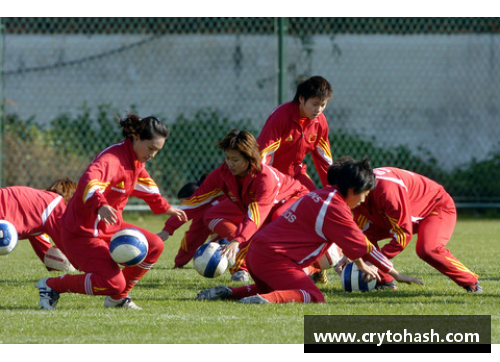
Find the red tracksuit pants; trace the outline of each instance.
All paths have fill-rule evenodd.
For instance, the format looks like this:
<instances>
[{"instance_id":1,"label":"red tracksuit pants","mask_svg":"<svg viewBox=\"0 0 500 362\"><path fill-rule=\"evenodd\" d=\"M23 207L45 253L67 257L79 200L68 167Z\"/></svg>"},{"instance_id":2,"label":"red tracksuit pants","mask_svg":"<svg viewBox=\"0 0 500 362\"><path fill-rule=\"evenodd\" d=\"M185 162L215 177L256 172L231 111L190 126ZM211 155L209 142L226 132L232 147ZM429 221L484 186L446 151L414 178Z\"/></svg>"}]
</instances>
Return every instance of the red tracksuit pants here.
<instances>
[{"instance_id":1,"label":"red tracksuit pants","mask_svg":"<svg viewBox=\"0 0 500 362\"><path fill-rule=\"evenodd\" d=\"M285 256L267 251L263 252L259 246L251 243L247 255L247 264L249 272L255 284L248 285L230 288L233 293L230 299L239 299L257 294L259 294L272 303L311 302L324 302L324 295L315 284L304 270L304 268Z\"/></svg>"},{"instance_id":2,"label":"red tracksuit pants","mask_svg":"<svg viewBox=\"0 0 500 362\"><path fill-rule=\"evenodd\" d=\"M122 268L112 260L109 251L109 242L99 238L91 238L74 235L63 230L61 239L64 240L63 251L75 268L84 272L84 274L72 275L68 274L60 277L48 278L47 285L58 293L73 293L93 295L108 295L115 299L120 299L126 297L132 288L153 265L159 259L164 247L163 241L155 234L142 228L123 222L122 228L131 227L138 229L145 235L149 245L148 254L143 262L135 266Z\"/></svg>"},{"instance_id":3,"label":"red tracksuit pants","mask_svg":"<svg viewBox=\"0 0 500 362\"><path fill-rule=\"evenodd\" d=\"M452 280L459 286L466 286L478 282L478 276L461 263L446 247L451 238L456 223L457 217L455 205L451 196L445 194L430 214L422 220L418 225L414 226L414 234L418 235L416 243L416 253L421 259ZM376 246L378 241L392 237L389 231L370 226L365 234ZM394 279L391 276L380 272L383 284Z\"/></svg>"}]
</instances>

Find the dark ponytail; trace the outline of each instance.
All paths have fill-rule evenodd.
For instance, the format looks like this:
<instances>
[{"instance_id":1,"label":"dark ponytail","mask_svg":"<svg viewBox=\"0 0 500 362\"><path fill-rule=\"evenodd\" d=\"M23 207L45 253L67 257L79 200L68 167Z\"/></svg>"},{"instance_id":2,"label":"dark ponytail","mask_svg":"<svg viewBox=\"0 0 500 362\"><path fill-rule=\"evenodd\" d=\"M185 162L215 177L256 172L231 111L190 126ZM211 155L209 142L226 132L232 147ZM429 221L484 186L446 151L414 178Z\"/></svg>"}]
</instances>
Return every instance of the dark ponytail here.
<instances>
[{"instance_id":1,"label":"dark ponytail","mask_svg":"<svg viewBox=\"0 0 500 362\"><path fill-rule=\"evenodd\" d=\"M122 133L125 138L132 138L134 135L139 136L140 140L149 140L153 139L157 135L163 137L166 139L168 138L170 132L168 128L164 125L156 118L151 116L142 118L135 114L128 114L126 118L120 120L119 122L122 129Z\"/></svg>"}]
</instances>

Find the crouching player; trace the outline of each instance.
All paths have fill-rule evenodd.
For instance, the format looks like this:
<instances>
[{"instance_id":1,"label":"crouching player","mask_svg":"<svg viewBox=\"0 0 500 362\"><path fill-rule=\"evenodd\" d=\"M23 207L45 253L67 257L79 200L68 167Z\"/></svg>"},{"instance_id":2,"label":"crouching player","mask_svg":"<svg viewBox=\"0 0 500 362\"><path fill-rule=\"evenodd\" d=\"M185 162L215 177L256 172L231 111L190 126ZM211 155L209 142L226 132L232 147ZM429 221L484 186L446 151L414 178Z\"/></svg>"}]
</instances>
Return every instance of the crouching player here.
<instances>
[{"instance_id":1,"label":"crouching player","mask_svg":"<svg viewBox=\"0 0 500 362\"><path fill-rule=\"evenodd\" d=\"M85 274L65 275L59 277L42 279L35 285L39 290L41 308L51 310L55 308L61 293L73 293L105 296L104 307L118 307L130 309L141 309L127 295L136 284L151 268L163 251L163 242L157 235L142 228L123 221L123 210L130 196L136 196L146 201L154 213L172 215L186 221L186 216L183 211L173 207L161 195L157 186L145 168L145 163L151 159L162 149L169 134L169 129L154 117L141 118L133 113L120 121L125 140L108 147L97 155L80 179L74 196L69 203L61 221L61 239L65 254L74 266ZM149 247L147 256L139 265L122 268L111 258L109 251L109 243L112 236L119 230L128 227L134 227L141 231L148 241Z\"/></svg>"},{"instance_id":2,"label":"crouching player","mask_svg":"<svg viewBox=\"0 0 500 362\"><path fill-rule=\"evenodd\" d=\"M57 180L45 190L41 190L24 186L11 186L0 189L0 220L6 220L12 223L17 230L19 239L28 239L39 259L43 262L46 253L52 246L49 237L60 249L62 246L60 240L59 234L61 226L60 222L67 204L75 192L77 185L72 179L65 178Z\"/></svg>"},{"instance_id":3,"label":"crouching player","mask_svg":"<svg viewBox=\"0 0 500 362\"><path fill-rule=\"evenodd\" d=\"M378 184L368 197L365 203L353 211L355 221L370 241L377 245L380 240L389 239L391 240L381 248L381 252L388 258L392 259L405 249L414 234L419 234L416 243L416 253L420 258L469 292L481 293L482 289L478 280L478 276L461 263L446 247L452 235L456 222L457 217L455 204L452 198L440 184L422 175L393 167L374 168ZM392 277L382 273L381 279L376 288L381 289L396 289L397 287Z\"/></svg>"},{"instance_id":4,"label":"crouching player","mask_svg":"<svg viewBox=\"0 0 500 362\"><path fill-rule=\"evenodd\" d=\"M197 295L197 300L238 299L245 303L324 302L324 296L311 279L304 273L303 268L315 263L334 242L341 248L346 256L355 261L361 271L373 278L379 278L375 267L388 273L401 282L423 284L419 279L401 274L393 267L392 263L371 244L357 226L352 217L351 210L363 202L368 194L375 186L376 181L368 160L356 161L349 157L338 160L331 165L327 175L329 186L309 193L296 202L282 215L260 231L252 238L247 257L247 265L255 284L234 288L222 286L202 291ZM361 258L370 262L373 266L366 265Z\"/></svg>"}]
</instances>

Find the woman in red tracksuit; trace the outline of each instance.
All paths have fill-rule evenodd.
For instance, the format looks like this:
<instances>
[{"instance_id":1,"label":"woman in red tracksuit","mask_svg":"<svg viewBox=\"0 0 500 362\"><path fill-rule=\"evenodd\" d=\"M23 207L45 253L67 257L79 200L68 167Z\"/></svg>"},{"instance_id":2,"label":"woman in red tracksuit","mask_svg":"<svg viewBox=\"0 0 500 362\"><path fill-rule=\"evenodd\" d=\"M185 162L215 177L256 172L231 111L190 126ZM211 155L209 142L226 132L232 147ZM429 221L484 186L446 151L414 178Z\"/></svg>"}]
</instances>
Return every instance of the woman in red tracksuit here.
<instances>
[{"instance_id":1,"label":"woman in red tracksuit","mask_svg":"<svg viewBox=\"0 0 500 362\"><path fill-rule=\"evenodd\" d=\"M446 247L452 235L456 222L456 209L453 199L440 184L426 177L413 172L393 167L384 167L373 169L377 179L377 185L364 204L354 210L354 217L358 225L370 241L377 245L378 241L385 239L391 240L381 248L381 252L388 258L392 259L407 247L414 234L418 234L416 245L416 253L423 260L451 279L458 285L470 292L482 292L478 280L478 276L461 263ZM382 281L376 286L381 289L387 288L396 289L397 287L392 277L382 274Z\"/></svg>"},{"instance_id":2,"label":"woman in red tracksuit","mask_svg":"<svg viewBox=\"0 0 500 362\"><path fill-rule=\"evenodd\" d=\"M6 220L13 224L17 231L19 239L28 239L40 260L44 263L44 256L48 249L52 247L49 237L61 249L61 244L59 235L60 229L60 221L67 204L73 195L76 189L76 183L72 180L67 178L57 180L45 190L41 190L23 186L13 186L0 189L0 220Z\"/></svg>"},{"instance_id":3,"label":"woman in red tracksuit","mask_svg":"<svg viewBox=\"0 0 500 362\"><path fill-rule=\"evenodd\" d=\"M375 184L375 178L367 160L355 161L349 158L333 164L328 171L328 182L332 185L309 193L294 203L286 212L255 235L252 239L247 256L248 267L255 284L233 288L221 286L202 291L197 296L197 300L238 299L245 303L324 302L324 296L311 279L304 273L303 268L315 263L335 242L342 250L344 254L355 262L361 271L373 277L377 277L375 268L364 263L362 257L381 270L389 273L401 282L423 284L418 279L400 274L394 269L392 263L379 252L374 247L361 232L352 218L351 209L362 203Z\"/></svg>"},{"instance_id":4,"label":"woman in red tracksuit","mask_svg":"<svg viewBox=\"0 0 500 362\"><path fill-rule=\"evenodd\" d=\"M37 284L42 309L54 309L60 294L65 292L94 295L106 295L104 303L105 307L121 307L140 310L127 295L133 287L158 259L163 249L163 242L156 234L123 221L122 212L130 196L136 196L146 201L155 214L164 213L185 219L185 212L171 206L160 194L159 189L145 169L145 163L156 155L163 146L169 134L169 129L153 117L140 118L133 114L120 121L125 140L107 148L97 155L80 179L75 195L71 200L62 219L61 239L66 256L76 268L86 273L78 275L65 275L55 278L42 279ZM148 253L144 261L138 265L122 269L111 257L109 251L109 242L114 233L125 227L133 227L141 231L147 238L149 245Z\"/></svg>"},{"instance_id":5,"label":"woman in red tracksuit","mask_svg":"<svg viewBox=\"0 0 500 362\"><path fill-rule=\"evenodd\" d=\"M323 112L328 102L332 97L332 88L328 81L320 76L313 76L299 84L293 101L283 104L276 108L268 118L257 140L261 154L263 162L298 180L310 190L315 190L316 186L306 172L306 165L302 163L306 155L310 153L323 186L327 186L327 170L332 162L332 158L328 135L328 124Z\"/></svg>"},{"instance_id":6,"label":"woman in red tracksuit","mask_svg":"<svg viewBox=\"0 0 500 362\"><path fill-rule=\"evenodd\" d=\"M242 281L248 280L244 259L247 251L248 242L257 230L281 214L298 198L309 191L299 182L269 166L262 164L257 144L255 138L247 131L232 130L218 146L225 154L225 162L209 174L193 195L182 203L180 208L185 211L189 219L197 218L203 213L204 222L212 232L231 242L222 249L229 259L235 258L235 265L231 270L233 280ZM170 217L166 222L163 230L160 234L164 240L181 226L183 221ZM228 198L207 209L205 206L224 194Z\"/></svg>"}]
</instances>

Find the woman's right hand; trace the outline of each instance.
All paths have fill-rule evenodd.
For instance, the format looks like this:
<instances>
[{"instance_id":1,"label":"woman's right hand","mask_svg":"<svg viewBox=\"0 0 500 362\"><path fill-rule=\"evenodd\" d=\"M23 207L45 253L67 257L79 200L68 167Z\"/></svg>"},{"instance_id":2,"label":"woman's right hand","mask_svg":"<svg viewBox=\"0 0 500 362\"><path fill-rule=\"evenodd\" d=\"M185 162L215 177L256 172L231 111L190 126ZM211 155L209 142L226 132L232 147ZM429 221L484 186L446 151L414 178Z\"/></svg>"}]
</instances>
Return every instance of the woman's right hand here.
<instances>
[{"instance_id":1,"label":"woman's right hand","mask_svg":"<svg viewBox=\"0 0 500 362\"><path fill-rule=\"evenodd\" d=\"M108 205L104 205L98 210L98 214L105 223L111 225L115 225L118 220L117 214L117 210L112 207Z\"/></svg>"}]
</instances>

